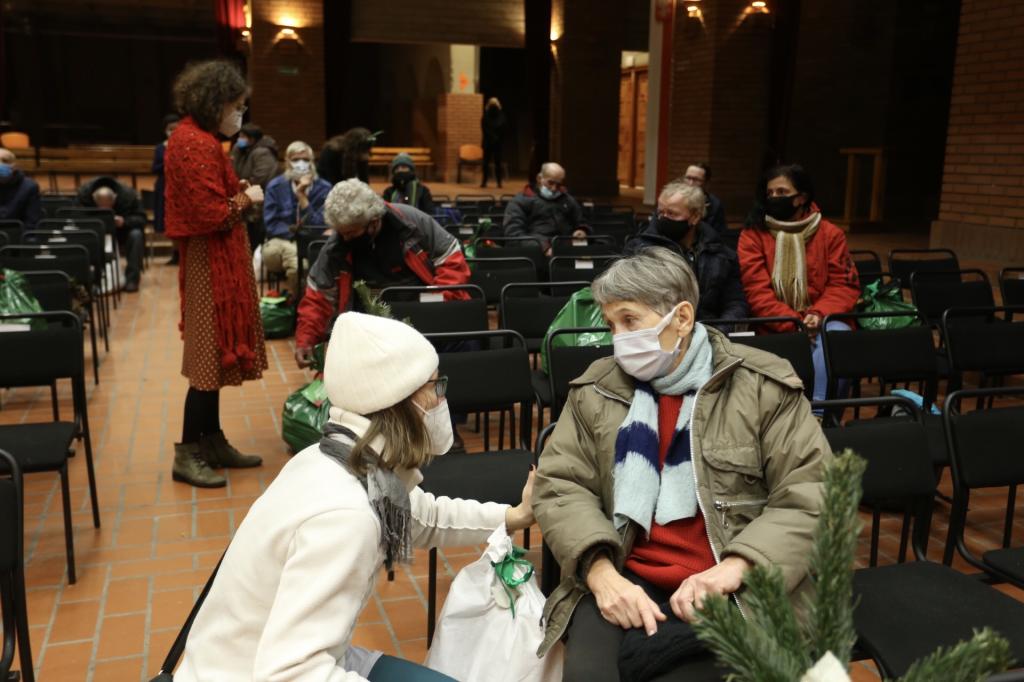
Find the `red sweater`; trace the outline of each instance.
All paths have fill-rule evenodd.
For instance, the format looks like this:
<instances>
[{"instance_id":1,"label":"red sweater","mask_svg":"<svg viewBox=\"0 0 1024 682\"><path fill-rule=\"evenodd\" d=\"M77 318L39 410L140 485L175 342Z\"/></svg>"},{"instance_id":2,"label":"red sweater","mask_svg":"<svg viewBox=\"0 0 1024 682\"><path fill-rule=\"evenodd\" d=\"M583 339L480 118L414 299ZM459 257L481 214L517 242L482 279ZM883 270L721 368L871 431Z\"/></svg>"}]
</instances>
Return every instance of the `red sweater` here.
<instances>
[{"instance_id":1,"label":"red sweater","mask_svg":"<svg viewBox=\"0 0 1024 682\"><path fill-rule=\"evenodd\" d=\"M650 538L638 540L626 561L625 568L666 592L674 592L687 577L711 568L716 564L710 544L703 516L699 510L695 517L672 522L664 526L652 522ZM663 466L673 437L683 400L683 396L659 396L659 466Z\"/></svg>"}]
</instances>

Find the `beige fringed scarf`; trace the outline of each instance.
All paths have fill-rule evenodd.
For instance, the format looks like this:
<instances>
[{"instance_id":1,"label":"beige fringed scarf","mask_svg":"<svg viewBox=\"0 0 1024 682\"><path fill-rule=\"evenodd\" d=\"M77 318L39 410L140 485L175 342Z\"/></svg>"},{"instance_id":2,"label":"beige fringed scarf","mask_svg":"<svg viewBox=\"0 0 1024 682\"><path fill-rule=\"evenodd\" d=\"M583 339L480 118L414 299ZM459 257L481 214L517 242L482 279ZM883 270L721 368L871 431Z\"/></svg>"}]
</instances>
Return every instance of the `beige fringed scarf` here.
<instances>
[{"instance_id":1,"label":"beige fringed scarf","mask_svg":"<svg viewBox=\"0 0 1024 682\"><path fill-rule=\"evenodd\" d=\"M775 295L797 312L804 312L810 304L807 288L806 243L816 232L821 220L821 213L816 211L801 220L791 222L779 221L769 216L765 217L766 225L776 241L776 248L774 266L772 274L772 285Z\"/></svg>"}]
</instances>

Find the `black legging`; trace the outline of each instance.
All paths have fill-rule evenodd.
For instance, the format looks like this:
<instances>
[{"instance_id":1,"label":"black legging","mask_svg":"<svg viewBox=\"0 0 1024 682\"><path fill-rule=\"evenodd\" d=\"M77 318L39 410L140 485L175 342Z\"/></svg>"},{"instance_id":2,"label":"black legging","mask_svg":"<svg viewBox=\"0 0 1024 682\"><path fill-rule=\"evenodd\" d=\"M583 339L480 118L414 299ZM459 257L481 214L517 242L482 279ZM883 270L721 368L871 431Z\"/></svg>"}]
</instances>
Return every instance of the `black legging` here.
<instances>
[{"instance_id":1,"label":"black legging","mask_svg":"<svg viewBox=\"0 0 1024 682\"><path fill-rule=\"evenodd\" d=\"M185 401L182 440L183 444L199 442L201 436L221 431L219 419L219 390L209 391L204 391L189 387Z\"/></svg>"},{"instance_id":2,"label":"black legging","mask_svg":"<svg viewBox=\"0 0 1024 682\"><path fill-rule=\"evenodd\" d=\"M494 145L489 145L484 147L483 165L483 184L488 183L490 176L490 166L493 162L494 168L494 172L499 188L503 180L503 173L502 162L503 160L501 143Z\"/></svg>"}]
</instances>

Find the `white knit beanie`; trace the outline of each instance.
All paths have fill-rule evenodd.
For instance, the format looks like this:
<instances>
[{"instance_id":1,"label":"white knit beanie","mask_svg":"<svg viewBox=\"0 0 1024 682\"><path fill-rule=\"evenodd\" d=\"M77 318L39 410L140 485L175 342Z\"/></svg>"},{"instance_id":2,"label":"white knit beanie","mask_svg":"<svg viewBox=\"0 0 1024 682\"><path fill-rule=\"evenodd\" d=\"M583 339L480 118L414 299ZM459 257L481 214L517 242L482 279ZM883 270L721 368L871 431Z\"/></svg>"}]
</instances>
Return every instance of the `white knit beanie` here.
<instances>
[{"instance_id":1,"label":"white knit beanie","mask_svg":"<svg viewBox=\"0 0 1024 682\"><path fill-rule=\"evenodd\" d=\"M438 367L439 360L436 351L423 335L410 326L400 321L354 312L346 312L337 318L326 353L323 381L331 404L344 410L364 416L396 404L407 398L427 382Z\"/></svg>"}]
</instances>

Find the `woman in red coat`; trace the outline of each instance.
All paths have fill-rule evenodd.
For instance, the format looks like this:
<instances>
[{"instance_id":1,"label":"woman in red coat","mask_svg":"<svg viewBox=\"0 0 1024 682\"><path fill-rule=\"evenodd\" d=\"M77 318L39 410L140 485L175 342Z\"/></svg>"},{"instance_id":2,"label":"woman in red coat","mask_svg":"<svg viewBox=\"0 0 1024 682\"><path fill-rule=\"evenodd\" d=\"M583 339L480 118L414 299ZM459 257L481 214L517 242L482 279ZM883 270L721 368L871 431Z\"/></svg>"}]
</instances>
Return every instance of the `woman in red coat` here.
<instances>
[{"instance_id":1,"label":"woman in red coat","mask_svg":"<svg viewBox=\"0 0 1024 682\"><path fill-rule=\"evenodd\" d=\"M240 130L248 90L245 80L235 66L225 61L207 61L190 66L175 80L174 97L183 119L168 141L165 157L165 222L167 235L176 240L180 256L181 331L184 342L182 373L191 384L185 401L182 443L175 444L173 479L202 487L224 487L226 479L211 469L219 467L251 467L261 465L261 457L242 454L228 443L219 425L219 392L222 387L260 378L267 364L255 284L243 214L252 205L263 201L262 188L239 181L217 135L230 138Z\"/></svg>"},{"instance_id":2,"label":"woman in red coat","mask_svg":"<svg viewBox=\"0 0 1024 682\"><path fill-rule=\"evenodd\" d=\"M761 180L758 195L760 222L741 231L738 248L741 277L752 316L761 317L787 316L800 318L811 338L815 371L814 400L826 398L827 381L823 349L818 338L825 317L832 314L852 312L860 295L858 273L851 259L843 231L823 218L814 200L813 186L807 172L799 165L781 165L770 169ZM828 330L850 329L848 325L839 321L831 321ZM793 324L774 325L776 331L791 331Z\"/></svg>"}]
</instances>

